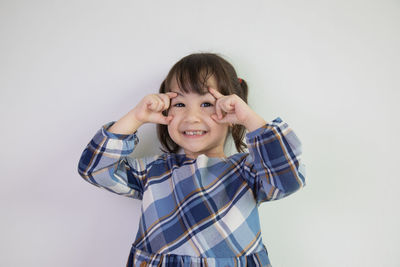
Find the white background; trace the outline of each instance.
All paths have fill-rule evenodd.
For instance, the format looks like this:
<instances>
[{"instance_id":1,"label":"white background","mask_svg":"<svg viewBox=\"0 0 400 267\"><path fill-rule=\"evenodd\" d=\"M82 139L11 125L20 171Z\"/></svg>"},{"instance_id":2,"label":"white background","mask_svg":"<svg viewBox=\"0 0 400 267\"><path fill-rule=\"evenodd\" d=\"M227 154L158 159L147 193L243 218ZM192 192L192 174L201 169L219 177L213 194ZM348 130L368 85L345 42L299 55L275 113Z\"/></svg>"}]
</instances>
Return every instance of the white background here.
<instances>
[{"instance_id":1,"label":"white background","mask_svg":"<svg viewBox=\"0 0 400 267\"><path fill-rule=\"evenodd\" d=\"M124 266L136 233L139 214L139 201L115 195L86 183L76 172L80 155L89 140L103 124L118 119L135 106L145 94L156 92L171 66L185 55L195 52L218 52L235 66L239 76L248 82L250 91L249 100L251 106L269 122L279 116L293 128L303 143L304 160L307 167L307 187L284 200L263 204L260 208L263 236L273 267L400 266L399 249L400 238L398 152L399 92L400 2L395 0L289 1L93 1L86 0L55 1L1 0L0 5L0 58L1 174L0 266ZM138 155L149 155L158 151L154 125L147 125L140 129Z\"/></svg>"}]
</instances>

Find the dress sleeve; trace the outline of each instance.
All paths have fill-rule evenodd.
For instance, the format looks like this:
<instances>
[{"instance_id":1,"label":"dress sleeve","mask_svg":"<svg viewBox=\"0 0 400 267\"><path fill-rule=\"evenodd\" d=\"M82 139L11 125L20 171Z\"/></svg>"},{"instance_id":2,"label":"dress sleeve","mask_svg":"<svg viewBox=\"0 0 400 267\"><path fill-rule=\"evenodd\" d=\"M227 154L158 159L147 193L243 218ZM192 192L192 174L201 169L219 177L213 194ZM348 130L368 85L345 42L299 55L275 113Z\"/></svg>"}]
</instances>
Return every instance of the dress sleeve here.
<instances>
[{"instance_id":1,"label":"dress sleeve","mask_svg":"<svg viewBox=\"0 0 400 267\"><path fill-rule=\"evenodd\" d=\"M139 141L136 132L130 135L116 134L106 130L116 122L111 122L104 125L95 135L84 150L80 158L78 166L78 172L83 179L94 185L120 195L138 199L142 199L143 193L147 180L146 175L152 164L158 156L137 159L129 157L135 148Z\"/></svg>"},{"instance_id":2,"label":"dress sleeve","mask_svg":"<svg viewBox=\"0 0 400 267\"><path fill-rule=\"evenodd\" d=\"M243 173L244 177L253 191L258 205L262 202L276 200L288 196L304 186L305 186L305 165L301 162L300 157L302 153L300 141L292 129L279 117L278 117L271 122L253 131L246 134L246 139L249 151L248 156L244 159Z\"/></svg>"}]
</instances>

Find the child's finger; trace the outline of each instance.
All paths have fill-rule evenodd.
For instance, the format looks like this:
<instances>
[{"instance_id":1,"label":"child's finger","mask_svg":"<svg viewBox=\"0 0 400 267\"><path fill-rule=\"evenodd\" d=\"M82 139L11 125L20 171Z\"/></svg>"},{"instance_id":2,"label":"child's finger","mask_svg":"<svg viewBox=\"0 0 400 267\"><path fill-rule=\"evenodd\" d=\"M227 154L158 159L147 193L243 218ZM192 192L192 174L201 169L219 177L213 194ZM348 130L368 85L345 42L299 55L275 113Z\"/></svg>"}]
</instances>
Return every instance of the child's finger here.
<instances>
[{"instance_id":1,"label":"child's finger","mask_svg":"<svg viewBox=\"0 0 400 267\"><path fill-rule=\"evenodd\" d=\"M216 114L218 118L218 119L222 119L223 116L222 111L221 104L222 103L218 102L216 104Z\"/></svg>"},{"instance_id":2,"label":"child's finger","mask_svg":"<svg viewBox=\"0 0 400 267\"><path fill-rule=\"evenodd\" d=\"M225 111L229 113L229 112L233 112L235 109L235 102L233 98L229 98L226 102L225 105Z\"/></svg>"},{"instance_id":3,"label":"child's finger","mask_svg":"<svg viewBox=\"0 0 400 267\"><path fill-rule=\"evenodd\" d=\"M156 103L155 99L153 97L149 97L146 101L145 104L147 108L147 109L152 110L154 110Z\"/></svg>"},{"instance_id":4,"label":"child's finger","mask_svg":"<svg viewBox=\"0 0 400 267\"><path fill-rule=\"evenodd\" d=\"M208 89L211 95L212 95L217 99L218 99L224 96L225 95L223 95L218 91L215 89L211 87L208 87Z\"/></svg>"},{"instance_id":5,"label":"child's finger","mask_svg":"<svg viewBox=\"0 0 400 267\"><path fill-rule=\"evenodd\" d=\"M154 95L151 100L151 104L148 107L151 111L158 112L162 110L163 106L164 105L162 100L158 95Z\"/></svg>"},{"instance_id":6,"label":"child's finger","mask_svg":"<svg viewBox=\"0 0 400 267\"><path fill-rule=\"evenodd\" d=\"M162 110L162 106L164 105L162 99L159 95L156 95L156 103L154 111L157 112L158 112Z\"/></svg>"},{"instance_id":7,"label":"child's finger","mask_svg":"<svg viewBox=\"0 0 400 267\"><path fill-rule=\"evenodd\" d=\"M159 96L161 99L163 103L163 110L165 110L169 108L170 104L170 95L169 97L168 93L166 94L160 94Z\"/></svg>"},{"instance_id":8,"label":"child's finger","mask_svg":"<svg viewBox=\"0 0 400 267\"><path fill-rule=\"evenodd\" d=\"M151 111L155 111L157 107L157 102L155 101L153 101L148 104L148 109Z\"/></svg>"},{"instance_id":9,"label":"child's finger","mask_svg":"<svg viewBox=\"0 0 400 267\"><path fill-rule=\"evenodd\" d=\"M235 111L235 102L234 98L228 96L220 100L218 100L217 105L219 105L223 111L227 113L231 113Z\"/></svg>"},{"instance_id":10,"label":"child's finger","mask_svg":"<svg viewBox=\"0 0 400 267\"><path fill-rule=\"evenodd\" d=\"M173 116L169 115L171 116L162 116L157 123L167 125L170 123L173 118Z\"/></svg>"},{"instance_id":11,"label":"child's finger","mask_svg":"<svg viewBox=\"0 0 400 267\"><path fill-rule=\"evenodd\" d=\"M211 117L212 119L218 123L219 123L218 115L216 114L212 114Z\"/></svg>"},{"instance_id":12,"label":"child's finger","mask_svg":"<svg viewBox=\"0 0 400 267\"><path fill-rule=\"evenodd\" d=\"M212 114L211 117L212 119L218 123L225 123L230 122L227 116L226 116L221 119L220 120L216 114Z\"/></svg>"},{"instance_id":13,"label":"child's finger","mask_svg":"<svg viewBox=\"0 0 400 267\"><path fill-rule=\"evenodd\" d=\"M179 95L175 92L168 92L164 94L168 95L169 98L173 98Z\"/></svg>"},{"instance_id":14,"label":"child's finger","mask_svg":"<svg viewBox=\"0 0 400 267\"><path fill-rule=\"evenodd\" d=\"M216 107L216 111L221 110L220 113L225 117L227 113L229 113L234 112L235 108L234 107L234 103L230 97L226 97L219 100L217 100ZM218 117L221 118L221 116Z\"/></svg>"}]
</instances>

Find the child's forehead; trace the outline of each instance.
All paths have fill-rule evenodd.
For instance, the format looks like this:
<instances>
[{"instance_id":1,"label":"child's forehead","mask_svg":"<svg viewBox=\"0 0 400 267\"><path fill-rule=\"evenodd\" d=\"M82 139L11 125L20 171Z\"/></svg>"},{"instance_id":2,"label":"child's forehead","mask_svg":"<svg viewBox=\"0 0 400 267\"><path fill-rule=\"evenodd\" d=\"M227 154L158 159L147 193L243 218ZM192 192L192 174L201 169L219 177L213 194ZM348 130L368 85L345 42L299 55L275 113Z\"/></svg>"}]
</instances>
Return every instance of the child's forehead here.
<instances>
[{"instance_id":1,"label":"child's forehead","mask_svg":"<svg viewBox=\"0 0 400 267\"><path fill-rule=\"evenodd\" d=\"M212 75L205 80L205 82L200 82L200 81L196 84L202 84L201 88L202 87L204 87L201 93L199 94L203 93L207 94L208 92L207 87L211 87L218 90L217 86L218 88L217 82L214 76ZM169 86L167 84L168 91L172 91L185 93L180 86L181 85L182 87L182 84L180 84L174 75L170 81ZM189 89L188 91L193 91L188 88L187 87L192 87L192 85L190 85L185 87L185 89Z\"/></svg>"},{"instance_id":2,"label":"child's forehead","mask_svg":"<svg viewBox=\"0 0 400 267\"><path fill-rule=\"evenodd\" d=\"M171 89L171 92L176 92L178 94L176 98L182 97L185 98L210 98L208 97L215 98L208 92L203 93L205 94L200 94L196 92L185 92L180 89L175 90Z\"/></svg>"}]
</instances>

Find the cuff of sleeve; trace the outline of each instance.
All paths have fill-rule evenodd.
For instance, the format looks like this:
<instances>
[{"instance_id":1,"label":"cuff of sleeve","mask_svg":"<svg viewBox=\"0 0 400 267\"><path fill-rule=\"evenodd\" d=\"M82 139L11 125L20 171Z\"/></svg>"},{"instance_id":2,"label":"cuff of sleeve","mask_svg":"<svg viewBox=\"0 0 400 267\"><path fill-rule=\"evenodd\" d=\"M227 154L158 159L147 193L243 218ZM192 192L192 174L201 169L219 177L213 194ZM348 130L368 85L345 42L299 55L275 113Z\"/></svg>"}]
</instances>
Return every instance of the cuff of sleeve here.
<instances>
[{"instance_id":1,"label":"cuff of sleeve","mask_svg":"<svg viewBox=\"0 0 400 267\"><path fill-rule=\"evenodd\" d=\"M107 130L116 122L114 121L112 121L102 126L102 133L103 135L112 139L116 139L120 140L127 141L135 140L135 144L139 143L138 142L138 138L136 134L138 132L136 131L132 134L121 134L113 133Z\"/></svg>"},{"instance_id":2,"label":"cuff of sleeve","mask_svg":"<svg viewBox=\"0 0 400 267\"><path fill-rule=\"evenodd\" d=\"M277 126L283 122L283 121L280 117L276 117L272 122L268 123L253 131L246 134L246 139L248 140L252 139L257 136L258 136L267 130L271 129L272 128Z\"/></svg>"},{"instance_id":3,"label":"cuff of sleeve","mask_svg":"<svg viewBox=\"0 0 400 267\"><path fill-rule=\"evenodd\" d=\"M91 146L92 151L100 151L100 153L105 153L113 156L114 157L128 155L133 152L134 148L135 148L139 141L138 137L136 136L136 132L132 134L128 135L122 134L117 134L107 131L108 128L115 123L114 121L106 124L101 127L96 133L88 145Z\"/></svg>"}]
</instances>

